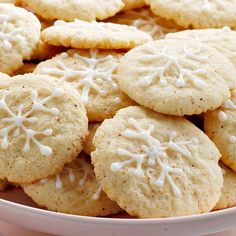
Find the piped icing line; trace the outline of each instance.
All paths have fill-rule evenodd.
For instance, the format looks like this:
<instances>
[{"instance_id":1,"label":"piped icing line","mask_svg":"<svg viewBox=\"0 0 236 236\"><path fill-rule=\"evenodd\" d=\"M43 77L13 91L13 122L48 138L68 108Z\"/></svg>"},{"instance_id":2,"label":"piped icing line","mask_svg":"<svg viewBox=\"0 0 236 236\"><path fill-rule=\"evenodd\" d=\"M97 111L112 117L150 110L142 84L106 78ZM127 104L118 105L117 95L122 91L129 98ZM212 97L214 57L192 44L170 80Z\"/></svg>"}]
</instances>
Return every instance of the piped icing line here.
<instances>
[{"instance_id":1,"label":"piped icing line","mask_svg":"<svg viewBox=\"0 0 236 236\"><path fill-rule=\"evenodd\" d=\"M196 64L193 69L186 68L182 65L184 61L189 60L195 60L198 64L203 63L208 63L208 57L200 55L204 48L205 47L200 47L196 50L187 49L182 47L182 52L180 56L178 55L173 55L173 51L167 46L163 47L161 51L157 50L153 45L147 45L146 48L146 52L140 60L147 64L151 61L160 61L160 60L164 61L163 65L157 66L152 65L150 66L140 67L136 69L138 73L143 74L139 81L140 86L146 87L151 85L151 84L156 82L158 78L160 86L165 86L170 82L174 83L178 88L186 87L189 82L190 81L195 87L199 89L203 89L207 88L207 84L203 81L203 75L206 74L206 70L200 69ZM168 76L168 71L172 68L176 68L176 76Z\"/></svg>"},{"instance_id":2,"label":"piped icing line","mask_svg":"<svg viewBox=\"0 0 236 236\"><path fill-rule=\"evenodd\" d=\"M156 187L164 187L165 179L169 182L174 192L175 196L180 197L181 195L181 191L174 182L171 176L172 174L181 175L183 172L183 170L179 168L173 168L163 161L169 157L167 153L168 149L181 154L186 157L191 157L191 153L186 146L191 145L195 145L199 142L196 138L186 141L174 141L178 134L174 131L170 132L168 136L168 142L161 143L160 141L152 136L152 132L154 131L154 126L150 124L148 129L143 129L135 119L129 117L128 123L133 129L127 129L122 133L125 137L131 140L140 140L143 144L141 145L142 153L140 154L133 153L124 149L120 148L116 149L116 154L120 156L128 158L128 160L121 162L115 162L111 164L111 170L115 172L120 171L124 168L127 167L130 172L137 176L145 178L149 175L143 170L143 164L146 163L149 167L153 167L158 164L161 168L161 172L158 179L156 179L153 181ZM136 168L134 168L129 165L136 162Z\"/></svg>"},{"instance_id":3,"label":"piped icing line","mask_svg":"<svg viewBox=\"0 0 236 236\"><path fill-rule=\"evenodd\" d=\"M9 137L11 132L13 132L13 138L19 136L22 131L25 135L25 143L23 149L24 152L29 152L30 148L30 143L33 142L39 149L41 154L49 157L52 153L52 149L48 146L41 144L36 137L39 135L42 136L50 136L54 133L52 129L48 129L41 131L37 131L27 128L27 124L36 124L39 118L31 115L36 112L42 112L49 113L53 115L57 115L60 111L56 108L48 108L44 105L49 102L56 97L62 96L64 92L60 89L56 89L52 94L45 98L41 100L38 97L38 92L34 89L31 94L32 98L32 106L30 110L23 115L24 104L20 104L17 109L16 114L7 105L6 101L9 91L5 90L2 93L2 97L0 100L0 111L3 111L7 113L8 117L3 118L0 123L7 127L0 129L0 138L2 138L1 145L1 149L7 149L9 146Z\"/></svg>"},{"instance_id":4,"label":"piped icing line","mask_svg":"<svg viewBox=\"0 0 236 236\"><path fill-rule=\"evenodd\" d=\"M19 27L16 27L13 23L13 21L15 21L18 19L23 17L23 14L20 12L15 12L10 15L2 14L0 16L0 41L2 44L4 49L6 50L10 50L13 48L13 44L17 44L21 51L25 50L27 43L27 42L26 38L21 35L22 31L23 30Z\"/></svg>"},{"instance_id":5,"label":"piped icing line","mask_svg":"<svg viewBox=\"0 0 236 236\"><path fill-rule=\"evenodd\" d=\"M87 162L82 158L78 158L76 161L78 168L76 168L64 167L63 171L61 174L57 174L55 177L55 187L58 189L62 189L63 187L62 175L67 175L68 179L70 183L75 183L76 181L76 177L75 173L78 172L82 172L82 177L80 178L78 183L81 187L85 185L85 184L89 177L90 178L95 179L95 175L93 171ZM97 200L99 199L102 192L102 189L100 185L98 185L98 189L96 191L91 197L93 200ZM44 178L39 181L39 183L43 185L48 183L48 178Z\"/></svg>"},{"instance_id":6,"label":"piped icing line","mask_svg":"<svg viewBox=\"0 0 236 236\"><path fill-rule=\"evenodd\" d=\"M118 63L111 54L104 57L97 58L98 50L90 50L90 57L86 57L82 56L75 52L71 57L67 53L63 53L62 56L64 58L68 58L72 57L73 58L78 59L83 62L86 66L81 66L80 69L74 69L70 68L58 60L55 68L49 67L51 68L43 68L42 71L43 74L48 74L54 76L63 80L69 82L78 90L82 97L84 104L87 104L89 100L89 96L92 91L104 97L110 92L103 89L103 82L108 83L111 88L118 91L118 84L115 79L116 79L116 73L115 75L117 69ZM100 63L108 62L109 61L113 63L108 69L103 70L98 67ZM75 79L78 78L78 80Z\"/></svg>"}]
</instances>

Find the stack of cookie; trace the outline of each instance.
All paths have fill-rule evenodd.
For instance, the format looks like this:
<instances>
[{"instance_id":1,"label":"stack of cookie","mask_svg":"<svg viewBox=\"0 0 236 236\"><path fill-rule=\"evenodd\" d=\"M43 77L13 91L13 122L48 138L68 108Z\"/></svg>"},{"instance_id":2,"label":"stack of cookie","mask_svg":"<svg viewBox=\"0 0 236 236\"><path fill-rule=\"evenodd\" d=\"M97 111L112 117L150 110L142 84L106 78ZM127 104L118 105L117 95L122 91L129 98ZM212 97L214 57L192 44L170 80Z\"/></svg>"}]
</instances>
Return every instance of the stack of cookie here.
<instances>
[{"instance_id":1,"label":"stack of cookie","mask_svg":"<svg viewBox=\"0 0 236 236\"><path fill-rule=\"evenodd\" d=\"M0 73L0 190L4 189L8 182L21 186L27 195L41 206L53 211L90 216L105 216L125 211L132 216L143 218L168 217L203 213L236 205L236 164L235 155L236 131L233 126L236 121L236 32L230 29L236 26L234 19L235 1L201 1L182 0L177 2L153 0L140 1L124 0L55 1L37 0L16 0L12 4L0 3ZM204 132L185 117L198 116L204 119Z\"/></svg>"}]
</instances>

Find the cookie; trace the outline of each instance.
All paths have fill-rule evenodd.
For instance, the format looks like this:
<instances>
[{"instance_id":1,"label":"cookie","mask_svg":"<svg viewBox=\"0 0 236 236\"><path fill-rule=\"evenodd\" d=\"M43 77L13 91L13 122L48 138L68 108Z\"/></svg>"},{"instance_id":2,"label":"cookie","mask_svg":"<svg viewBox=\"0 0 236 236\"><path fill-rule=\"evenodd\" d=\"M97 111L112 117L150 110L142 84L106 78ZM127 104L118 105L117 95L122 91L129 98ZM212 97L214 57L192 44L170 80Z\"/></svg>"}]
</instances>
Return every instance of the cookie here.
<instances>
[{"instance_id":1,"label":"cookie","mask_svg":"<svg viewBox=\"0 0 236 236\"><path fill-rule=\"evenodd\" d=\"M203 45L199 42L188 40L178 40L164 39L151 42L131 50L122 58L118 70L118 80L121 90L127 94L128 96L139 104L158 112L167 114L180 116L187 115L199 114L208 110L213 110L219 106L230 97L229 87L235 84L236 73L235 68L229 60L222 55L215 49L207 45Z\"/></svg>"},{"instance_id":2,"label":"cookie","mask_svg":"<svg viewBox=\"0 0 236 236\"><path fill-rule=\"evenodd\" d=\"M123 54L113 51L105 50L107 51L97 50L68 50L67 52L58 55L52 59L40 63L36 68L34 72L36 74L41 74L50 75L60 79L69 83L78 91L81 96L87 112L88 117L90 121L103 121L104 119L113 117L116 111L133 103L127 96L119 91L118 85L116 77L117 67Z\"/></svg>"},{"instance_id":3,"label":"cookie","mask_svg":"<svg viewBox=\"0 0 236 236\"><path fill-rule=\"evenodd\" d=\"M21 67L16 71L15 71L13 75L23 75L28 73L32 73L38 64L32 63L23 63L25 64Z\"/></svg>"},{"instance_id":4,"label":"cookie","mask_svg":"<svg viewBox=\"0 0 236 236\"><path fill-rule=\"evenodd\" d=\"M34 51L31 57L31 60L37 60L41 61L52 58L53 57L57 54L62 52L65 51L65 48L61 47L57 47L50 45L46 43L40 38L40 39L35 50ZM43 30L53 25L53 22L44 20L44 19L39 18L40 20L41 26L41 30Z\"/></svg>"},{"instance_id":5,"label":"cookie","mask_svg":"<svg viewBox=\"0 0 236 236\"><path fill-rule=\"evenodd\" d=\"M232 27L236 27L236 17L235 13L236 7L236 0L229 1L215 0L202 0L198 1L192 0L181 0L177 1L165 0L145 0L148 5L150 5L152 11L156 14L160 16L168 19L173 20L179 25L186 28L218 28L226 26Z\"/></svg>"},{"instance_id":6,"label":"cookie","mask_svg":"<svg viewBox=\"0 0 236 236\"><path fill-rule=\"evenodd\" d=\"M113 119L105 120L97 130L93 142L95 146L95 151L91 154L96 176L104 191L112 201L116 201L121 208L127 211L130 215L142 218L167 217L197 214L210 211L215 205L219 199L223 181L221 169L218 165L220 154L213 142L199 129L190 122L184 118L164 115L156 113L142 107L135 106L126 108L120 110Z\"/></svg>"},{"instance_id":7,"label":"cookie","mask_svg":"<svg viewBox=\"0 0 236 236\"><path fill-rule=\"evenodd\" d=\"M49 20L56 20L56 19L68 21L72 21L76 19L79 19L87 21L94 21L97 19L102 20L114 15L118 12L124 7L124 3L120 0L79 0L81 1L75 0L66 0L68 1L60 0L49 1L47 0L21 0L21 2L35 13L39 15L43 18Z\"/></svg>"},{"instance_id":8,"label":"cookie","mask_svg":"<svg viewBox=\"0 0 236 236\"><path fill-rule=\"evenodd\" d=\"M33 51L36 47L40 37L40 22L32 13L28 12L24 9L15 6L11 4L0 4L0 60L1 62L0 67L0 71L9 74L11 74L23 65L23 60L29 59Z\"/></svg>"},{"instance_id":9,"label":"cookie","mask_svg":"<svg viewBox=\"0 0 236 236\"><path fill-rule=\"evenodd\" d=\"M95 149L93 142L93 139L97 129L101 124L102 123L89 123L89 134L86 138L83 149L83 151L85 154L90 155Z\"/></svg>"},{"instance_id":10,"label":"cookie","mask_svg":"<svg viewBox=\"0 0 236 236\"><path fill-rule=\"evenodd\" d=\"M6 178L9 182L20 183L29 183L59 172L65 164L75 159L82 149L84 140L87 134L88 122L85 109L77 92L70 86L49 76L27 74L13 77L9 80L4 80L0 85L0 179Z\"/></svg>"},{"instance_id":11,"label":"cookie","mask_svg":"<svg viewBox=\"0 0 236 236\"><path fill-rule=\"evenodd\" d=\"M221 168L222 168L224 180L223 187L221 190L221 195L220 199L216 205L213 210L218 210L227 208L232 207L236 205L236 173L230 169L222 163L220 163Z\"/></svg>"},{"instance_id":12,"label":"cookie","mask_svg":"<svg viewBox=\"0 0 236 236\"><path fill-rule=\"evenodd\" d=\"M8 75L4 73L1 73L0 71L0 78L1 84L3 80L9 81L8 80L12 78Z\"/></svg>"},{"instance_id":13,"label":"cookie","mask_svg":"<svg viewBox=\"0 0 236 236\"><path fill-rule=\"evenodd\" d=\"M8 181L3 179L0 179L0 191L4 191L8 185Z\"/></svg>"},{"instance_id":14,"label":"cookie","mask_svg":"<svg viewBox=\"0 0 236 236\"><path fill-rule=\"evenodd\" d=\"M170 33L165 36L165 38L174 39L195 40L202 43L203 44L208 44L213 47L214 47L223 54L236 66L236 31L231 30L229 27L224 27L220 29L209 29L191 30L187 30L174 33Z\"/></svg>"},{"instance_id":15,"label":"cookie","mask_svg":"<svg viewBox=\"0 0 236 236\"><path fill-rule=\"evenodd\" d=\"M144 0L121 0L123 1L125 5L122 10L124 10L124 11L136 8L138 8L142 7L146 5Z\"/></svg>"},{"instance_id":16,"label":"cookie","mask_svg":"<svg viewBox=\"0 0 236 236\"><path fill-rule=\"evenodd\" d=\"M56 21L53 26L46 29L42 32L42 39L50 45L59 46L71 47L81 49L90 49L94 48L101 49L129 49L145 43L152 40L151 36L144 32L136 29L138 28L129 26L110 23L98 22L87 22L79 20L76 20L72 22Z\"/></svg>"},{"instance_id":17,"label":"cookie","mask_svg":"<svg viewBox=\"0 0 236 236\"><path fill-rule=\"evenodd\" d=\"M89 216L104 216L117 213L121 210L118 205L110 200L102 190L95 177L93 167L90 162L89 158L81 154L77 160L66 166L60 174L23 186L25 193L33 199L37 204L50 210L64 213Z\"/></svg>"},{"instance_id":18,"label":"cookie","mask_svg":"<svg viewBox=\"0 0 236 236\"><path fill-rule=\"evenodd\" d=\"M204 117L204 128L206 133L213 141L216 145L220 151L222 155L221 161L235 171L236 171L236 128L235 123L236 125L236 90L231 90L231 98L224 102L221 107L213 111L206 113Z\"/></svg>"},{"instance_id":19,"label":"cookie","mask_svg":"<svg viewBox=\"0 0 236 236\"><path fill-rule=\"evenodd\" d=\"M109 21L113 23L130 25L135 27L151 35L154 40L156 40L164 37L167 33L174 32L175 32L182 29L173 22L154 15L150 10L149 8L141 8L141 9L125 11L118 14L111 18L107 19L107 21Z\"/></svg>"}]
</instances>

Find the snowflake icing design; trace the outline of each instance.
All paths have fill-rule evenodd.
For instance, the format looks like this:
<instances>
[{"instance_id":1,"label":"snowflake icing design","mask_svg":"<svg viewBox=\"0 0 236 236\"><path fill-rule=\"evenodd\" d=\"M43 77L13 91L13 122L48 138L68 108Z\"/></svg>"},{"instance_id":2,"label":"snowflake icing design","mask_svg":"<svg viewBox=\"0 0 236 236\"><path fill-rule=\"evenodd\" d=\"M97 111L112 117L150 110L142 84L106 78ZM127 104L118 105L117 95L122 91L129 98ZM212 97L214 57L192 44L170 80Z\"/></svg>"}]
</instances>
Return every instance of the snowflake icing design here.
<instances>
[{"instance_id":1,"label":"snowflake icing design","mask_svg":"<svg viewBox=\"0 0 236 236\"><path fill-rule=\"evenodd\" d=\"M74 183L76 180L75 172L82 172L83 174L82 178L79 180L79 184L80 186L84 186L85 183L89 177L93 179L95 179L95 175L89 164L82 158L78 158L76 161L79 167L80 168L74 168L64 167L63 172L64 173L58 174L56 175L55 180L55 186L57 189L61 189L63 186L61 175L68 175L68 178L71 183ZM102 188L99 184L99 186L96 192L92 195L92 199L94 200L98 200L99 199L102 192ZM43 178L45 179L40 180L40 184L44 184L48 183L48 179L47 178Z\"/></svg>"},{"instance_id":2,"label":"snowflake icing design","mask_svg":"<svg viewBox=\"0 0 236 236\"><path fill-rule=\"evenodd\" d=\"M137 19L132 22L132 25L140 30L144 31L151 35L153 38L154 39L159 39L164 38L164 36L168 33L172 33L178 31L175 29L167 28L163 26L157 24L156 20L154 17L150 17L149 14L149 10L144 10L140 13L140 19ZM136 11L132 10L131 9L130 13L136 13Z\"/></svg>"},{"instance_id":3,"label":"snowflake icing design","mask_svg":"<svg viewBox=\"0 0 236 236\"><path fill-rule=\"evenodd\" d=\"M208 63L208 57L199 55L205 47L201 46L195 51L190 49L182 48L182 52L181 55L174 55L172 51L169 46L165 46L161 51L157 50L153 45L147 45L146 48L146 54L140 60L146 63L153 61L161 61L159 60L165 61L163 66L150 66L140 67L136 69L140 74L145 74L139 81L140 85L144 87L150 86L155 79L159 78L159 85L163 86L167 85L171 81L175 83L177 87L181 88L186 86L187 82L191 81L199 90L207 87L206 83L202 80L202 76L203 76L208 72L205 70L199 69L199 65L193 65L191 69L186 68L182 65L185 60L193 60L197 63L200 64L204 63ZM168 71L174 68L176 71L175 76L168 76Z\"/></svg>"},{"instance_id":4,"label":"snowflake icing design","mask_svg":"<svg viewBox=\"0 0 236 236\"><path fill-rule=\"evenodd\" d=\"M7 113L9 117L3 118L0 122L7 126L1 129L0 130L0 138L2 138L1 147L3 149L7 149L10 143L8 142L11 131L14 137L18 137L22 131L25 135L26 140L23 149L24 152L28 152L30 149L30 145L31 141L38 147L42 155L50 156L52 152L51 148L42 144L37 140L36 136L41 135L48 136L52 135L53 131L52 129L47 129L43 131L37 131L27 128L27 124L33 124L37 123L39 118L32 116L31 115L35 112L39 111L54 114L52 115L57 115L59 111L57 108L48 108L44 105L53 99L53 98L57 97L62 96L63 92L61 89L56 89L51 95L41 100L39 100L37 91L35 90L32 91L32 106L30 110L24 114L23 113L24 105L22 104L18 106L16 115L10 108L6 103L6 99L9 93L9 90L4 90L2 97L0 100L0 110L1 110Z\"/></svg>"},{"instance_id":5,"label":"snowflake icing design","mask_svg":"<svg viewBox=\"0 0 236 236\"><path fill-rule=\"evenodd\" d=\"M22 31L20 28L16 28L11 22L13 20L15 20L22 16L21 15L20 13L16 13L11 16L7 15L4 14L0 15L0 40L3 44L4 49L9 50L10 50L13 48L13 44L20 42L24 42L22 44L18 44L18 45L20 48L20 50L24 50L25 48L24 44L25 46L26 39L22 36L20 35ZM14 26L14 29L12 29L11 25Z\"/></svg>"},{"instance_id":6,"label":"snowflake icing design","mask_svg":"<svg viewBox=\"0 0 236 236\"><path fill-rule=\"evenodd\" d=\"M117 68L118 64L112 55L110 55L101 58L97 58L98 50L90 50L90 57L84 57L75 52L72 57L78 59L85 63L85 66L81 66L79 70L72 69L68 67L60 61L57 61L57 68L43 68L42 73L49 74L53 76L60 77L64 81L70 82L71 79L80 78L79 82L71 82L73 86L77 89L83 88L81 94L84 104L88 103L90 91L92 90L96 91L100 96L106 96L109 91L104 91L100 84L105 81L105 82L109 83L112 89L118 90L118 83L114 80L116 77L115 72ZM101 63L107 62L112 61L112 66L107 69L101 69L97 66ZM63 53L62 56L63 58L67 58L70 56L66 53Z\"/></svg>"},{"instance_id":7,"label":"snowflake icing design","mask_svg":"<svg viewBox=\"0 0 236 236\"><path fill-rule=\"evenodd\" d=\"M219 121L223 122L228 121L229 117L229 115L225 112L229 111L233 111L236 112L236 106L233 100L236 98L236 89L231 92L231 99L229 99L223 103L222 108L222 110L218 112L218 117ZM230 134L228 138L228 140L232 143L236 143L236 135L234 135Z\"/></svg>"},{"instance_id":8,"label":"snowflake icing design","mask_svg":"<svg viewBox=\"0 0 236 236\"><path fill-rule=\"evenodd\" d=\"M199 141L195 138L188 141L173 141L177 136L177 132L170 132L168 139L168 142L162 143L151 135L154 129L154 125L150 125L148 129L143 129L134 118L129 118L128 123L133 129L126 129L123 134L126 138L131 139L136 139L141 141L144 143L141 147L143 152L142 154L138 154L132 153L126 150L121 148L117 149L117 154L120 156L130 158L126 161L120 162L116 162L112 163L111 168L112 171L116 172L133 163L136 163L136 168L129 168L129 171L133 172L135 175L143 177L150 175L142 169L144 162L150 167L152 167L157 164L162 168L159 178L154 180L154 184L159 187L163 187L164 185L165 179L167 179L171 186L176 196L180 197L181 193L179 189L174 182L171 176L172 173L178 175L184 172L183 170L178 168L173 168L163 161L168 158L167 150L171 150L179 153L186 157L191 157L191 152L185 147L188 145L196 145Z\"/></svg>"}]
</instances>

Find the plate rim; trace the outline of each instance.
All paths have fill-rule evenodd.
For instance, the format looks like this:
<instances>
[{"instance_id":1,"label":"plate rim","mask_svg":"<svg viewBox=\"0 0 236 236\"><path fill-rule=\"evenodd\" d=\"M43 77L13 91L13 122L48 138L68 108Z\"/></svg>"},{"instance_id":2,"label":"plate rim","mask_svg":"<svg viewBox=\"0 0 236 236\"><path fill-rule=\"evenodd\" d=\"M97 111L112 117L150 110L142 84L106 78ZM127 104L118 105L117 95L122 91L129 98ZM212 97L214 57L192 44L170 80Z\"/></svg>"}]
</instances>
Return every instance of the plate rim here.
<instances>
[{"instance_id":1,"label":"plate rim","mask_svg":"<svg viewBox=\"0 0 236 236\"><path fill-rule=\"evenodd\" d=\"M156 218L138 219L116 218L96 217L86 216L74 215L70 214L55 212L44 209L37 208L17 203L4 199L0 198L0 207L8 207L15 210L16 208L21 211L25 211L33 214L37 214L41 216L53 217L57 217L64 220L68 220L94 223L101 224L108 224L112 223L125 225L156 224L168 224L185 223L189 222L206 220L224 217L227 215L236 214L236 206L216 211L201 214L186 216L173 217L165 218Z\"/></svg>"}]
</instances>

